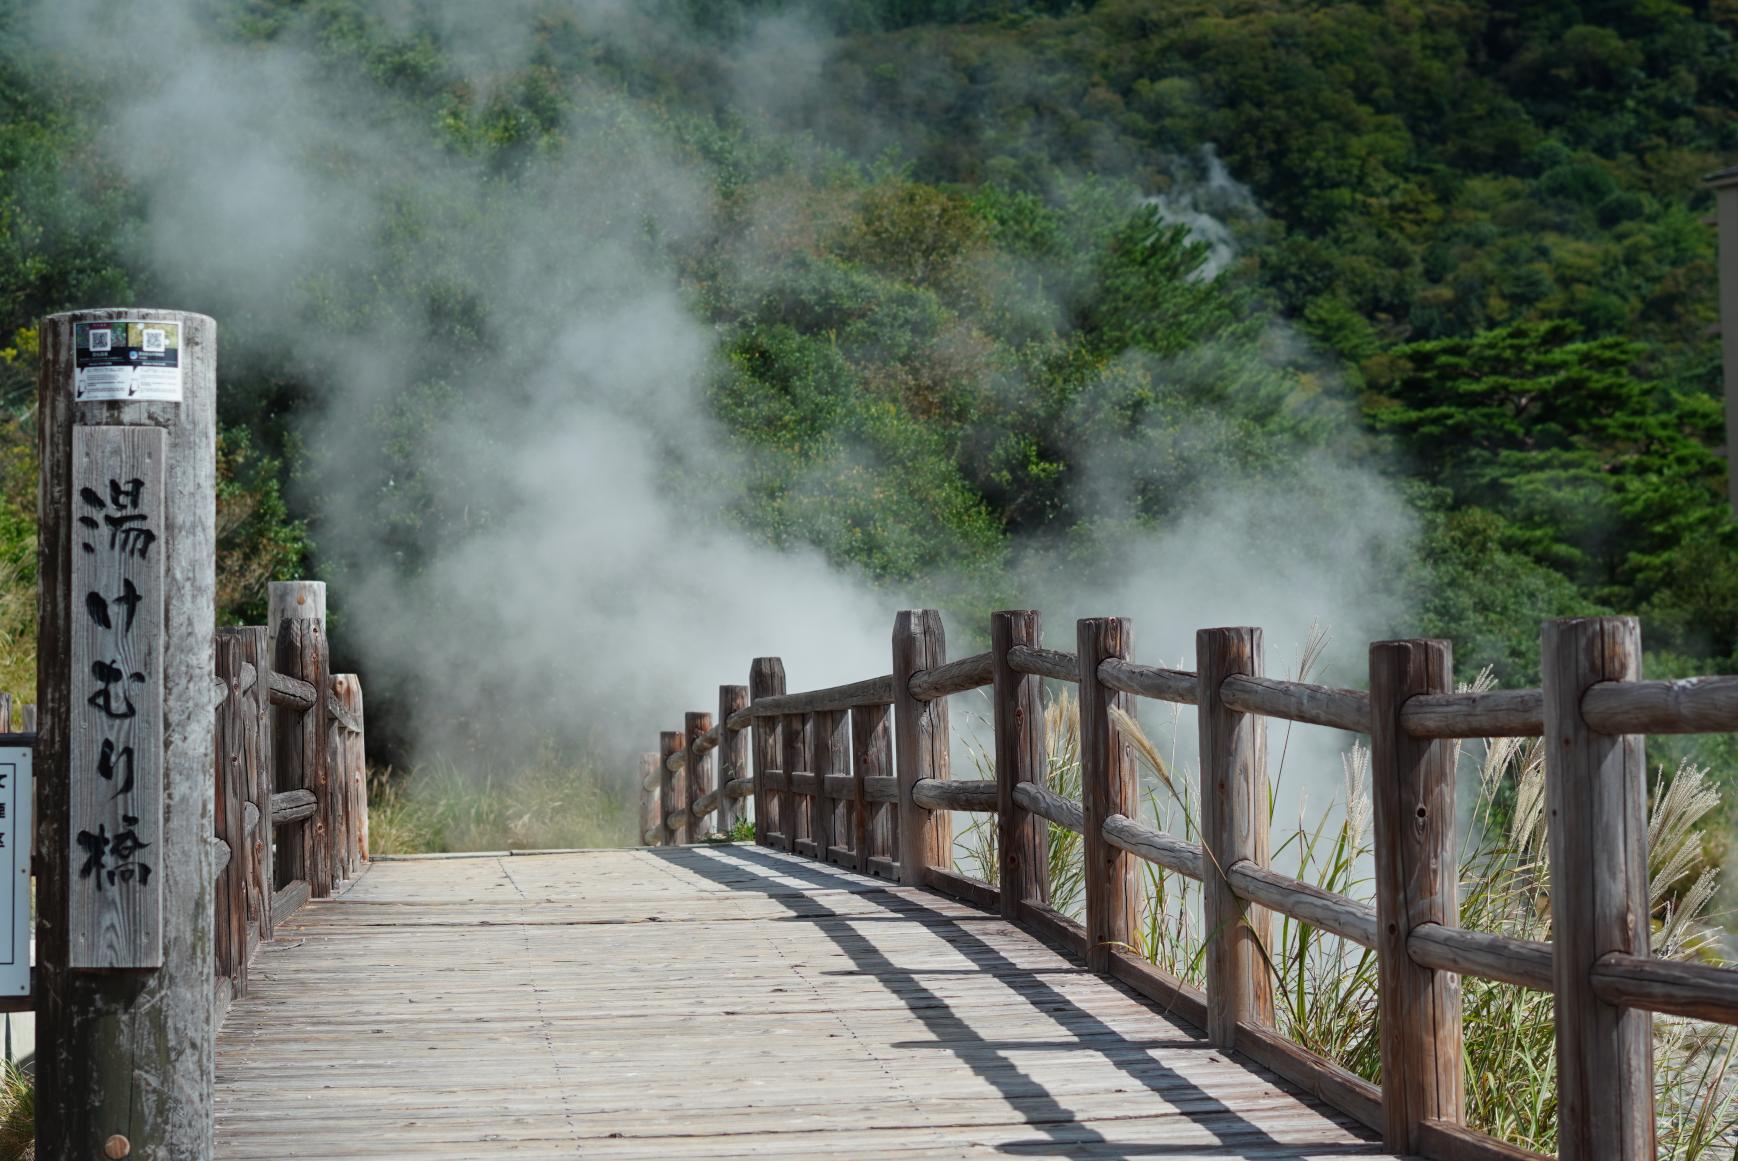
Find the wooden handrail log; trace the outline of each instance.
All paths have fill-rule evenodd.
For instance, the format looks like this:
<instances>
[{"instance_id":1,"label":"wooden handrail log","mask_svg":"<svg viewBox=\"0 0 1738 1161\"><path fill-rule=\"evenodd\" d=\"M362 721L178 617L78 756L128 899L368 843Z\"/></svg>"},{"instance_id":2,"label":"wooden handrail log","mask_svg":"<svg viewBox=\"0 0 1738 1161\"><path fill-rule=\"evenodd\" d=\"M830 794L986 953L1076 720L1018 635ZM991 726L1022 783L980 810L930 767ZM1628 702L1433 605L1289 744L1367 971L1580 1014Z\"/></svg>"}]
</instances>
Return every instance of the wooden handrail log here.
<instances>
[{"instance_id":1,"label":"wooden handrail log","mask_svg":"<svg viewBox=\"0 0 1738 1161\"><path fill-rule=\"evenodd\" d=\"M1473 975L1547 992L1554 991L1552 944L1430 923L1414 928L1407 942L1407 952L1411 959L1422 966L1463 975Z\"/></svg>"},{"instance_id":2,"label":"wooden handrail log","mask_svg":"<svg viewBox=\"0 0 1738 1161\"><path fill-rule=\"evenodd\" d=\"M1143 665L1123 659L1109 658L1099 664L1098 675L1101 682L1112 689L1154 699L1180 704L1195 705L1198 698L1197 676L1190 672Z\"/></svg>"},{"instance_id":3,"label":"wooden handrail log","mask_svg":"<svg viewBox=\"0 0 1738 1161\"><path fill-rule=\"evenodd\" d=\"M1226 879L1237 895L1367 947L1375 947L1378 938L1377 917L1373 907L1280 874L1247 860L1240 860L1227 869Z\"/></svg>"},{"instance_id":4,"label":"wooden handrail log","mask_svg":"<svg viewBox=\"0 0 1738 1161\"><path fill-rule=\"evenodd\" d=\"M728 727L722 723L716 723L696 738L693 747L696 754L704 754L719 746Z\"/></svg>"},{"instance_id":5,"label":"wooden handrail log","mask_svg":"<svg viewBox=\"0 0 1738 1161\"><path fill-rule=\"evenodd\" d=\"M655 792L659 789L662 779L662 772L654 762L642 778L641 787L645 790Z\"/></svg>"},{"instance_id":6,"label":"wooden handrail log","mask_svg":"<svg viewBox=\"0 0 1738 1161\"><path fill-rule=\"evenodd\" d=\"M252 690L257 683L258 677L258 668L253 664L243 661L241 665L241 669L238 693L244 695Z\"/></svg>"},{"instance_id":7,"label":"wooden handrail log","mask_svg":"<svg viewBox=\"0 0 1738 1161\"><path fill-rule=\"evenodd\" d=\"M309 683L272 669L269 675L269 699L272 705L286 706L307 710L313 708L317 700L315 687Z\"/></svg>"},{"instance_id":8,"label":"wooden handrail log","mask_svg":"<svg viewBox=\"0 0 1738 1161\"><path fill-rule=\"evenodd\" d=\"M1663 960L1620 953L1607 953L1593 967L1592 980L1595 993L1607 1003L1727 1024L1738 1024L1738 970L1706 964Z\"/></svg>"},{"instance_id":9,"label":"wooden handrail log","mask_svg":"<svg viewBox=\"0 0 1738 1161\"><path fill-rule=\"evenodd\" d=\"M1015 671L1072 682L1078 682L1079 666L1075 653L1028 646L1014 646L1008 650L1009 667Z\"/></svg>"},{"instance_id":10,"label":"wooden handrail log","mask_svg":"<svg viewBox=\"0 0 1738 1161\"><path fill-rule=\"evenodd\" d=\"M1224 704L1238 711L1367 734L1370 730L1370 700L1367 692L1246 675L1234 675L1222 682L1221 695Z\"/></svg>"},{"instance_id":11,"label":"wooden handrail log","mask_svg":"<svg viewBox=\"0 0 1738 1161\"><path fill-rule=\"evenodd\" d=\"M362 723L346 708L340 703L335 695L329 692L326 698L326 711L329 717L349 732L359 734L363 732Z\"/></svg>"},{"instance_id":12,"label":"wooden handrail log","mask_svg":"<svg viewBox=\"0 0 1738 1161\"><path fill-rule=\"evenodd\" d=\"M739 720L790 714L850 709L859 706L891 704L893 699L893 679L890 674L849 684L808 691L767 696L752 702L748 709L732 715L728 724L737 729Z\"/></svg>"},{"instance_id":13,"label":"wooden handrail log","mask_svg":"<svg viewBox=\"0 0 1738 1161\"><path fill-rule=\"evenodd\" d=\"M913 786L913 801L928 810L952 810L982 812L994 812L997 808L997 789L994 780L964 780L922 779Z\"/></svg>"},{"instance_id":14,"label":"wooden handrail log","mask_svg":"<svg viewBox=\"0 0 1738 1161\"><path fill-rule=\"evenodd\" d=\"M665 758L664 768L670 773L674 774L684 770L686 763L686 749L681 749L675 751Z\"/></svg>"},{"instance_id":15,"label":"wooden handrail log","mask_svg":"<svg viewBox=\"0 0 1738 1161\"><path fill-rule=\"evenodd\" d=\"M949 662L938 667L913 674L908 684L912 696L923 701L931 701L947 695L989 685L992 679L993 666L991 654L986 652Z\"/></svg>"},{"instance_id":16,"label":"wooden handrail log","mask_svg":"<svg viewBox=\"0 0 1738 1161\"><path fill-rule=\"evenodd\" d=\"M1197 880L1202 878L1202 853L1200 845L1179 839L1124 815L1111 815L1104 820L1103 831L1106 842L1141 859L1163 866Z\"/></svg>"},{"instance_id":17,"label":"wooden handrail log","mask_svg":"<svg viewBox=\"0 0 1738 1161\"><path fill-rule=\"evenodd\" d=\"M1024 809L1078 834L1084 830L1084 811L1080 803L1056 793L1036 783L1019 783L1014 788L1014 799Z\"/></svg>"},{"instance_id":18,"label":"wooden handrail log","mask_svg":"<svg viewBox=\"0 0 1738 1161\"><path fill-rule=\"evenodd\" d=\"M1421 738L1537 737L1543 733L1544 700L1541 689L1495 690L1478 693L1419 694L1407 700L1401 710L1401 723L1409 735Z\"/></svg>"},{"instance_id":19,"label":"wooden handrail log","mask_svg":"<svg viewBox=\"0 0 1738 1161\"><path fill-rule=\"evenodd\" d=\"M260 811L257 805L252 801L244 801L243 805L244 823L244 834L251 835L257 831L260 818Z\"/></svg>"},{"instance_id":20,"label":"wooden handrail log","mask_svg":"<svg viewBox=\"0 0 1738 1161\"><path fill-rule=\"evenodd\" d=\"M687 809L688 821L697 822L715 811L723 798L742 799L752 795L753 783L751 778L738 778L732 780L723 787L709 791Z\"/></svg>"},{"instance_id":21,"label":"wooden handrail log","mask_svg":"<svg viewBox=\"0 0 1738 1161\"><path fill-rule=\"evenodd\" d=\"M216 854L214 872L214 878L222 875L227 868L233 854L229 843L220 837L211 837Z\"/></svg>"},{"instance_id":22,"label":"wooden handrail log","mask_svg":"<svg viewBox=\"0 0 1738 1161\"><path fill-rule=\"evenodd\" d=\"M1422 1155L1447 1161L1555 1161L1554 1157L1508 1143L1461 1124L1434 1118L1426 1118L1420 1126L1419 1139Z\"/></svg>"},{"instance_id":23,"label":"wooden handrail log","mask_svg":"<svg viewBox=\"0 0 1738 1161\"><path fill-rule=\"evenodd\" d=\"M273 793L271 801L272 825L277 825L307 818L315 813L318 804L314 792L305 788Z\"/></svg>"},{"instance_id":24,"label":"wooden handrail log","mask_svg":"<svg viewBox=\"0 0 1738 1161\"><path fill-rule=\"evenodd\" d=\"M1666 734L1738 732L1738 676L1709 676L1667 681L1601 682L1588 687L1582 699L1582 716L1591 728L1603 734Z\"/></svg>"}]
</instances>

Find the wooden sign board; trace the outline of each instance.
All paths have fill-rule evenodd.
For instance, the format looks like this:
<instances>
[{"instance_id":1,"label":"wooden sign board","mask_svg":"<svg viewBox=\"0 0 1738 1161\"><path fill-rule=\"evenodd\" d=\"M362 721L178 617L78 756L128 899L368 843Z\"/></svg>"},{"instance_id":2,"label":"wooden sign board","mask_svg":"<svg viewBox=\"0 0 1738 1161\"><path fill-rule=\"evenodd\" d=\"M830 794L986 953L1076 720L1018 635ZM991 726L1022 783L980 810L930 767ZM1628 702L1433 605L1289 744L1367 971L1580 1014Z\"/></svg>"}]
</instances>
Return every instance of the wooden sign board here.
<instances>
[{"instance_id":1,"label":"wooden sign board","mask_svg":"<svg viewBox=\"0 0 1738 1161\"><path fill-rule=\"evenodd\" d=\"M32 749L30 745L14 745L0 739L0 873L9 877L0 888L0 996L29 996L31 992L31 952L30 857L33 833L32 806L33 802Z\"/></svg>"},{"instance_id":2,"label":"wooden sign board","mask_svg":"<svg viewBox=\"0 0 1738 1161\"><path fill-rule=\"evenodd\" d=\"M71 557L72 603L69 783L71 854L70 901L71 967L94 969L159 967L163 964L161 897L164 723L163 716L165 432L157 427L80 426L73 429L70 499L74 517Z\"/></svg>"}]
</instances>

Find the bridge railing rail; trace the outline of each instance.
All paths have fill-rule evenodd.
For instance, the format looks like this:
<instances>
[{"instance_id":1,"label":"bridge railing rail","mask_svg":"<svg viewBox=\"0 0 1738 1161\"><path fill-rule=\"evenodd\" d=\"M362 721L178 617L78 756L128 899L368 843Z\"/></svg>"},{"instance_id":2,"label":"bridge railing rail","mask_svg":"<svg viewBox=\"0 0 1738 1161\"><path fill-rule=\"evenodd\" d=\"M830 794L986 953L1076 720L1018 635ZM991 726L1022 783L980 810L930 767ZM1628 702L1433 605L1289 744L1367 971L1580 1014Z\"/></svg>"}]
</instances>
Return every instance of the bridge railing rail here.
<instances>
[{"instance_id":1,"label":"bridge railing rail","mask_svg":"<svg viewBox=\"0 0 1738 1161\"><path fill-rule=\"evenodd\" d=\"M1127 618L1082 619L1073 653L1043 648L1036 611L994 613L988 651L948 662L939 613L925 610L898 614L891 674L827 689L788 693L778 659L756 659L747 686L721 687L719 716L694 712L642 760L643 842L693 842L734 826L738 801L752 796L757 843L962 900L999 913L1203 1029L1218 1047L1244 1054L1381 1133L1389 1149L1450 1160L1538 1157L1465 1124L1459 976L1476 975L1555 995L1560 1157L1634 1160L1654 1157L1652 1012L1738 1024L1738 970L1650 956L1645 735L1738 731L1738 676L1642 682L1638 622L1614 617L1552 621L1542 627L1542 689L1457 693L1449 642L1412 639L1371 644L1367 690L1340 689L1264 676L1259 628L1202 629L1193 673L1134 662ZM1544 737L1554 933L1549 944L1459 927L1455 784L1458 741L1503 736ZM1265 727L1268 718L1362 734L1370 737L1375 905L1278 874L1269 865ZM1277 912L1375 951L1381 1040L1379 1085L1287 1041L1276 1029L1268 949ZM1133 749L1114 721L1136 696L1195 707L1200 741L1199 843L1166 834L1141 820ZM1140 859L1201 882L1206 988L1172 977L1136 952ZM1082 799L1066 798L1045 785L1044 680L1077 686ZM951 779L947 696L988 686L993 707L993 780ZM1044 827L1050 823L1081 834L1084 851L1084 923L1050 907ZM995 886L953 870L951 811L994 813L998 842Z\"/></svg>"}]
</instances>

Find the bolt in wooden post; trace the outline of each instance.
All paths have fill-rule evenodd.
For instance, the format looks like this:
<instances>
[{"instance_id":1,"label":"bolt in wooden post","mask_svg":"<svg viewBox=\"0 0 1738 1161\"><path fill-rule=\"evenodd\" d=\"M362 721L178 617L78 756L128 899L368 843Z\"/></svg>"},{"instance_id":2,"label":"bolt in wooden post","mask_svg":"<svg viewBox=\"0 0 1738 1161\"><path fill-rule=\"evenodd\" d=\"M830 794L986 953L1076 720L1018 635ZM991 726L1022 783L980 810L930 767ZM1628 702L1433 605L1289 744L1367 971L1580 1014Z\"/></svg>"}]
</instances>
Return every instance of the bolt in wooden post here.
<instances>
[{"instance_id":1,"label":"bolt in wooden post","mask_svg":"<svg viewBox=\"0 0 1738 1161\"><path fill-rule=\"evenodd\" d=\"M685 716L686 753L684 771L688 786L687 795L690 806L697 805L714 786L714 767L713 752L698 753L696 744L701 736L712 728L712 715L708 712L690 711ZM697 816L691 819L690 830L691 841L702 842L711 831L708 817Z\"/></svg>"},{"instance_id":2,"label":"bolt in wooden post","mask_svg":"<svg viewBox=\"0 0 1738 1161\"><path fill-rule=\"evenodd\" d=\"M814 733L813 716L810 712L784 715L782 764L786 778L786 789L780 797L780 812L786 839L786 850L802 854L802 846L813 843L813 801L795 792L796 773L813 773Z\"/></svg>"},{"instance_id":3,"label":"bolt in wooden post","mask_svg":"<svg viewBox=\"0 0 1738 1161\"><path fill-rule=\"evenodd\" d=\"M1197 633L1198 719L1203 851L1203 911L1205 927L1209 1038L1223 1050L1235 1047L1238 1022L1270 1025L1273 1020L1273 996L1264 950L1272 945L1269 913L1237 898L1226 879L1224 870L1244 859L1264 867L1269 862L1266 719L1229 709L1220 698L1220 685L1233 674L1261 675L1262 634L1258 627L1203 629Z\"/></svg>"},{"instance_id":4,"label":"bolt in wooden post","mask_svg":"<svg viewBox=\"0 0 1738 1161\"><path fill-rule=\"evenodd\" d=\"M814 761L817 794L814 800L813 830L819 859L824 862L839 864L845 862L843 846L849 839L838 827L838 801L829 796L826 789L826 777L849 774L850 746L847 714L840 711L818 711L814 716Z\"/></svg>"},{"instance_id":5,"label":"bolt in wooden post","mask_svg":"<svg viewBox=\"0 0 1738 1161\"><path fill-rule=\"evenodd\" d=\"M39 1157L98 1158L111 1137L125 1138L139 1157L207 1159L213 1148L213 674L215 519L215 323L205 316L171 311L105 310L56 315L42 321L38 425L40 468L37 787L39 840L36 1124Z\"/></svg>"},{"instance_id":6,"label":"bolt in wooden post","mask_svg":"<svg viewBox=\"0 0 1738 1161\"><path fill-rule=\"evenodd\" d=\"M873 777L890 777L894 775L889 707L884 705L853 707L851 711L851 768L855 806L853 842L857 854L856 869L864 874L881 874L871 861L878 856L898 860L890 804L869 802L866 795L866 779Z\"/></svg>"},{"instance_id":7,"label":"bolt in wooden post","mask_svg":"<svg viewBox=\"0 0 1738 1161\"><path fill-rule=\"evenodd\" d=\"M662 731L659 736L659 768L661 792L661 808L666 827L667 843L683 846L691 841L691 826L686 817L688 802L685 772L672 772L669 768L669 759L675 754L682 752L686 743L684 731Z\"/></svg>"},{"instance_id":8,"label":"bolt in wooden post","mask_svg":"<svg viewBox=\"0 0 1738 1161\"><path fill-rule=\"evenodd\" d=\"M314 686L316 701L311 710L282 705L274 724L278 793L301 789L315 794L315 814L288 829L289 841L279 846L280 858L289 847L287 880L306 880L311 898L329 897L332 884L331 838L334 818L329 762L328 719L323 701L328 688L329 656L325 631L326 585L316 581L289 581L268 584L268 620L274 669Z\"/></svg>"},{"instance_id":9,"label":"bolt in wooden post","mask_svg":"<svg viewBox=\"0 0 1738 1161\"><path fill-rule=\"evenodd\" d=\"M1644 740L1640 735L1603 735L1590 729L1581 715L1582 696L1595 683L1639 679L1641 652L1638 621L1623 616L1553 620L1542 626L1542 658L1558 1073L1558 1156L1564 1161L1650 1161L1655 1155L1651 1014L1610 1005L1594 995L1592 968L1607 953L1649 956L1648 826Z\"/></svg>"},{"instance_id":10,"label":"bolt in wooden post","mask_svg":"<svg viewBox=\"0 0 1738 1161\"><path fill-rule=\"evenodd\" d=\"M993 662L994 755L998 797L998 838L1000 902L1003 916L1017 921L1022 903L1048 904L1046 821L1018 807L1013 790L1020 782L1044 783L1046 774L1046 744L1041 677L1017 672L1008 666L1007 653L1014 646L1039 647L1041 640L1040 614L1035 611L1004 611L991 614L991 650Z\"/></svg>"},{"instance_id":11,"label":"bolt in wooden post","mask_svg":"<svg viewBox=\"0 0 1738 1161\"><path fill-rule=\"evenodd\" d=\"M1439 640L1404 640L1372 643L1369 653L1372 793L1378 926L1379 1000L1385 1143L1395 1153L1422 1152L1420 1127L1426 1119L1460 1123L1463 1118L1462 1012L1459 977L1414 964L1406 948L1412 929L1427 923L1458 926L1458 854L1455 841L1455 744L1410 737L1401 722L1402 706L1414 695L1453 692L1451 643Z\"/></svg>"},{"instance_id":12,"label":"bolt in wooden post","mask_svg":"<svg viewBox=\"0 0 1738 1161\"><path fill-rule=\"evenodd\" d=\"M732 781L749 775L750 765L748 753L749 738L746 729L733 729L727 724L732 716L748 706L749 688L739 685L721 685L719 689L718 720L721 733L718 762L717 784L720 788L717 818L717 830L727 836L731 834L741 813L737 799L728 793L727 789Z\"/></svg>"},{"instance_id":13,"label":"bolt in wooden post","mask_svg":"<svg viewBox=\"0 0 1738 1161\"><path fill-rule=\"evenodd\" d=\"M1110 719L1111 708L1130 709L1131 697L1106 686L1097 675L1100 663L1109 658L1127 658L1132 650L1132 623L1127 617L1085 618L1077 622L1081 780L1082 784L1084 884L1087 937L1086 959L1089 970L1108 973L1114 949L1132 950L1139 871L1133 857L1106 842L1103 831L1105 821L1112 816L1136 817L1138 809L1138 783L1131 746Z\"/></svg>"},{"instance_id":14,"label":"bolt in wooden post","mask_svg":"<svg viewBox=\"0 0 1738 1161\"><path fill-rule=\"evenodd\" d=\"M776 818L775 796L765 785L765 772L779 768L782 758L781 721L775 716L756 716L753 721L752 759L755 842L763 846L779 845L771 840L782 820ZM776 657L760 657L752 661L749 677L750 705L764 697L783 695L787 686L782 660Z\"/></svg>"},{"instance_id":15,"label":"bolt in wooden post","mask_svg":"<svg viewBox=\"0 0 1738 1161\"><path fill-rule=\"evenodd\" d=\"M909 610L897 614L892 637L894 730L898 805L897 823L902 885L923 887L925 871L932 867L952 869L951 819L947 811L927 811L913 800L913 787L924 778L947 779L950 773L949 715L946 698L923 702L910 692L911 676L946 662L945 632L938 610Z\"/></svg>"},{"instance_id":16,"label":"bolt in wooden post","mask_svg":"<svg viewBox=\"0 0 1738 1161\"><path fill-rule=\"evenodd\" d=\"M653 846L665 845L666 835L663 819L658 754L649 752L641 755L640 770L641 800L641 840L644 845Z\"/></svg>"}]
</instances>

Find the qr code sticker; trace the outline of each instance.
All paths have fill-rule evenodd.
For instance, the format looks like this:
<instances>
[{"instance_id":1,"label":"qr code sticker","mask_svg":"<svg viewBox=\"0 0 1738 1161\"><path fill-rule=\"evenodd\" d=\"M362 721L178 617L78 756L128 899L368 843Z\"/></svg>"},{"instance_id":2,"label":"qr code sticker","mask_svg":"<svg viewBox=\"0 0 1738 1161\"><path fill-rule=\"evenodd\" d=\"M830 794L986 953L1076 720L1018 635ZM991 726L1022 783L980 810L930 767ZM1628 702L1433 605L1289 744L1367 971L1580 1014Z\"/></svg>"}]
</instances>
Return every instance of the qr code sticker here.
<instances>
[{"instance_id":1,"label":"qr code sticker","mask_svg":"<svg viewBox=\"0 0 1738 1161\"><path fill-rule=\"evenodd\" d=\"M163 353L166 349L166 331L161 328L145 328L142 332L142 348L147 353Z\"/></svg>"},{"instance_id":2,"label":"qr code sticker","mask_svg":"<svg viewBox=\"0 0 1738 1161\"><path fill-rule=\"evenodd\" d=\"M94 328L89 331L89 348L94 353L107 353L111 350L112 340L112 330L105 328L98 329Z\"/></svg>"}]
</instances>

